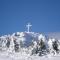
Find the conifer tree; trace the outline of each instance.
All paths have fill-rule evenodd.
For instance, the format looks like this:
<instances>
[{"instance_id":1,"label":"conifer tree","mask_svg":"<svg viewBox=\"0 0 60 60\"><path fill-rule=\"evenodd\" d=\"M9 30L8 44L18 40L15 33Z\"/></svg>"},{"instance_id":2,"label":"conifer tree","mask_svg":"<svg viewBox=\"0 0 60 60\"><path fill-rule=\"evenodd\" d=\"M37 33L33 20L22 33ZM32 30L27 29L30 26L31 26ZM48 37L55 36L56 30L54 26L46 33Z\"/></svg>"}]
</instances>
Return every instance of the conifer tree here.
<instances>
[{"instance_id":1,"label":"conifer tree","mask_svg":"<svg viewBox=\"0 0 60 60\"><path fill-rule=\"evenodd\" d=\"M54 41L52 47L53 45L53 48L57 53L58 49L58 45L57 41Z\"/></svg>"}]
</instances>

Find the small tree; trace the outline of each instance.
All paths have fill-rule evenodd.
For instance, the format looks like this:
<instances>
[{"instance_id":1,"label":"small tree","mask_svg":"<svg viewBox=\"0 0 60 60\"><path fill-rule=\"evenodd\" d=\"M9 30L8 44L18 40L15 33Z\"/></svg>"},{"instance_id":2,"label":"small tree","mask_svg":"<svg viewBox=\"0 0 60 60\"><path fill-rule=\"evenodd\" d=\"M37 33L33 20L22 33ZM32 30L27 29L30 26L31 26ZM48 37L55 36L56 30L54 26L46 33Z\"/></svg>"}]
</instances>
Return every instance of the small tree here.
<instances>
[{"instance_id":1,"label":"small tree","mask_svg":"<svg viewBox=\"0 0 60 60\"><path fill-rule=\"evenodd\" d=\"M46 54L46 47L45 42L41 39L39 43L38 44L39 49L38 47L39 54L41 57L42 54Z\"/></svg>"},{"instance_id":2,"label":"small tree","mask_svg":"<svg viewBox=\"0 0 60 60\"><path fill-rule=\"evenodd\" d=\"M14 41L14 46L15 52L18 52L19 50L19 45L16 41L15 39Z\"/></svg>"},{"instance_id":3,"label":"small tree","mask_svg":"<svg viewBox=\"0 0 60 60\"><path fill-rule=\"evenodd\" d=\"M53 45L53 48L57 53L58 49L58 45L57 41L54 41L52 47Z\"/></svg>"},{"instance_id":4,"label":"small tree","mask_svg":"<svg viewBox=\"0 0 60 60\"><path fill-rule=\"evenodd\" d=\"M32 54L37 54L38 52L37 42L35 41L32 42L32 46L33 50L32 48Z\"/></svg>"},{"instance_id":5,"label":"small tree","mask_svg":"<svg viewBox=\"0 0 60 60\"><path fill-rule=\"evenodd\" d=\"M6 45L8 49L10 45L10 40L8 39Z\"/></svg>"},{"instance_id":6,"label":"small tree","mask_svg":"<svg viewBox=\"0 0 60 60\"><path fill-rule=\"evenodd\" d=\"M41 39L40 43L39 44L41 50L46 49L45 42Z\"/></svg>"}]
</instances>

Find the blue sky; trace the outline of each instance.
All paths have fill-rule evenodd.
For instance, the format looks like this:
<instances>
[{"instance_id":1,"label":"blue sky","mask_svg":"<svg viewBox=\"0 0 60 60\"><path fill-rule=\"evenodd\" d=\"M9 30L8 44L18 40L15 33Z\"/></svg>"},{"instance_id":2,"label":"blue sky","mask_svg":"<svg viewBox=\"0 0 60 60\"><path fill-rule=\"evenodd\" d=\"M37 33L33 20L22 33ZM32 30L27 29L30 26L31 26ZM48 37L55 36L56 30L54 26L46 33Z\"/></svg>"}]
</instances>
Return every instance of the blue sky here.
<instances>
[{"instance_id":1,"label":"blue sky","mask_svg":"<svg viewBox=\"0 0 60 60\"><path fill-rule=\"evenodd\" d=\"M21 32L22 31L26 31L26 29L25 25L29 22L31 22L32 26L33 25L31 29L33 30L31 31L38 32L60 32L60 0L0 0L0 35L5 34L7 34L19 31Z\"/></svg>"}]
</instances>

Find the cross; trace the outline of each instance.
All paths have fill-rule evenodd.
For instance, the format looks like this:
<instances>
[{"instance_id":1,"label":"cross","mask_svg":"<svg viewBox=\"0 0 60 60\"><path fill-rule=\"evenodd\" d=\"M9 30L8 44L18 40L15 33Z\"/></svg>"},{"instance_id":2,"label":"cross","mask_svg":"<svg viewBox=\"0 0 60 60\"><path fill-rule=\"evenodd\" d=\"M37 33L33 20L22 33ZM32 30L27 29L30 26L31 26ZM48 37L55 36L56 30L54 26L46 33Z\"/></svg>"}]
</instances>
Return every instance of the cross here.
<instances>
[{"instance_id":1,"label":"cross","mask_svg":"<svg viewBox=\"0 0 60 60\"><path fill-rule=\"evenodd\" d=\"M33 26L29 23L26 25L27 29L28 34L30 31L30 27Z\"/></svg>"}]
</instances>

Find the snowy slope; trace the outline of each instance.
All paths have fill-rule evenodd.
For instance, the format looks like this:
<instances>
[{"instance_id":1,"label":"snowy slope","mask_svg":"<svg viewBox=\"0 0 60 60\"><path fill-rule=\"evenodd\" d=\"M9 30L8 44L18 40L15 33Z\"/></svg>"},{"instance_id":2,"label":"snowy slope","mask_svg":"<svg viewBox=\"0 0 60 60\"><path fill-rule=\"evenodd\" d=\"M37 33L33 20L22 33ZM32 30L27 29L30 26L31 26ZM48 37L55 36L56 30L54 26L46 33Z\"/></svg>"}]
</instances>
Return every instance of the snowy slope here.
<instances>
[{"instance_id":1,"label":"snowy slope","mask_svg":"<svg viewBox=\"0 0 60 60\"><path fill-rule=\"evenodd\" d=\"M0 52L0 60L60 60L60 55L50 56L52 55L42 56L44 57L36 56L31 56L24 54L19 53L7 55L6 53L2 53L2 55Z\"/></svg>"},{"instance_id":2,"label":"snowy slope","mask_svg":"<svg viewBox=\"0 0 60 60\"><path fill-rule=\"evenodd\" d=\"M52 46L52 42L56 41L55 40L54 36L51 40L51 37L46 35L46 36L43 34L33 32L27 33L29 32L16 32L18 33L14 33L10 35L5 35L0 37L0 60L44 60L42 59L47 60L58 60L56 59L60 60L60 55L60 51L59 51L59 53L55 53L57 52L53 50ZM35 50L38 46L39 49L41 47L38 45L41 41L42 39L44 43L46 46L48 50L49 48L49 52L45 51L43 52L46 54L39 56L39 55L41 51L38 51L37 55L35 52ZM17 52L15 52L14 47L14 40L16 40L16 41L19 45L19 51ZM6 45L7 41L10 41L10 45L8 49ZM59 42L57 39L58 43L59 47L58 45L59 50L60 50L60 44L60 40ZM31 53L34 52L34 54Z\"/></svg>"},{"instance_id":3,"label":"snowy slope","mask_svg":"<svg viewBox=\"0 0 60 60\"><path fill-rule=\"evenodd\" d=\"M46 33L46 37L47 36L51 38L60 39L60 32L48 32L50 33Z\"/></svg>"}]
</instances>

